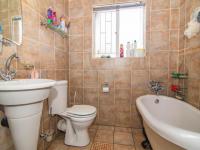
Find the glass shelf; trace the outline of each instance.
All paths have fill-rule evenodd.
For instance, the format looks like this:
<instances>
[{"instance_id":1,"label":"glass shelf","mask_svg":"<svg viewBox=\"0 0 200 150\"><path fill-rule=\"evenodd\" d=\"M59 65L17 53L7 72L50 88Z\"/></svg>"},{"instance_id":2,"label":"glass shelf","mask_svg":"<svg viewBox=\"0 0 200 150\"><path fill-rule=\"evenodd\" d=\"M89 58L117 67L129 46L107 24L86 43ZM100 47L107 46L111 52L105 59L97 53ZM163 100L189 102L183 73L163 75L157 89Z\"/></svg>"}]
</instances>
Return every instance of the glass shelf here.
<instances>
[{"instance_id":1,"label":"glass shelf","mask_svg":"<svg viewBox=\"0 0 200 150\"><path fill-rule=\"evenodd\" d=\"M59 34L64 38L66 38L68 35L68 33L63 31L63 30L60 29L53 25L49 24L48 24L46 19L45 19L41 21L41 25L46 27L47 28L48 28Z\"/></svg>"}]
</instances>

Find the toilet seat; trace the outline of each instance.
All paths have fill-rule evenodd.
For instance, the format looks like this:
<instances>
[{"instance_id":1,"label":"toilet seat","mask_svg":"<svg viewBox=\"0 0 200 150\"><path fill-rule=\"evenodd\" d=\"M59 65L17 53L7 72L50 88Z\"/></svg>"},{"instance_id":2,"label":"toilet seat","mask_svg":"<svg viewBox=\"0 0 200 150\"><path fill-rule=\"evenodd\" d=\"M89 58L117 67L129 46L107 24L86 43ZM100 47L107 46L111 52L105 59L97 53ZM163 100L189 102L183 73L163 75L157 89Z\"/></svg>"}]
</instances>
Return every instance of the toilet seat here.
<instances>
[{"instance_id":1,"label":"toilet seat","mask_svg":"<svg viewBox=\"0 0 200 150\"><path fill-rule=\"evenodd\" d=\"M86 118L91 117L95 115L96 117L96 108L92 106L86 105L75 105L69 108L66 108L66 111L62 112L61 115L70 117L71 119L71 117L74 118Z\"/></svg>"}]
</instances>

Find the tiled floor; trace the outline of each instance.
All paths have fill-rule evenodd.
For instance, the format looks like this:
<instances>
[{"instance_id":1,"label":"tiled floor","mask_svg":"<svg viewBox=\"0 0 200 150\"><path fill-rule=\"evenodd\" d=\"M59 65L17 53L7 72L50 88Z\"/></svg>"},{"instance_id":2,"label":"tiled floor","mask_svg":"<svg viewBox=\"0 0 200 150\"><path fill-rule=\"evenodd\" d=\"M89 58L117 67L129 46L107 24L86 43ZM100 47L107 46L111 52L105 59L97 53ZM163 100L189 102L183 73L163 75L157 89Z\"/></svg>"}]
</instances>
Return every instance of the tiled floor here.
<instances>
[{"instance_id":1,"label":"tiled floor","mask_svg":"<svg viewBox=\"0 0 200 150\"><path fill-rule=\"evenodd\" d=\"M91 141L89 145L81 148L64 145L64 133L63 133L56 138L53 143L49 146L48 150L145 150L141 147L140 143L144 140L144 137L142 133L142 130L138 129L125 128L109 126L98 126L94 125L96 126L92 126L89 130Z\"/></svg>"}]
</instances>

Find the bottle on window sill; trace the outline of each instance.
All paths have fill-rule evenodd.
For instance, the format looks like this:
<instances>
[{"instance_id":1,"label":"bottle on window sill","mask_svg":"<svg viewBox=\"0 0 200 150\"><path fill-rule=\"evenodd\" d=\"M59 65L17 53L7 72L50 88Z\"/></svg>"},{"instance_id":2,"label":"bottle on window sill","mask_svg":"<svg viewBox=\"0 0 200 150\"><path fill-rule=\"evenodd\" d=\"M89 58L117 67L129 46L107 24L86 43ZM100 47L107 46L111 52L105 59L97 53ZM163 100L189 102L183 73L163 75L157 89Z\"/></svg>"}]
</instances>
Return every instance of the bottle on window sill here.
<instances>
[{"instance_id":1,"label":"bottle on window sill","mask_svg":"<svg viewBox=\"0 0 200 150\"><path fill-rule=\"evenodd\" d=\"M123 58L124 56L124 51L123 44L120 44L120 57Z\"/></svg>"},{"instance_id":2,"label":"bottle on window sill","mask_svg":"<svg viewBox=\"0 0 200 150\"><path fill-rule=\"evenodd\" d=\"M127 42L127 44L126 49L127 47L126 52L126 57L130 57L130 50L131 46L130 42Z\"/></svg>"}]
</instances>

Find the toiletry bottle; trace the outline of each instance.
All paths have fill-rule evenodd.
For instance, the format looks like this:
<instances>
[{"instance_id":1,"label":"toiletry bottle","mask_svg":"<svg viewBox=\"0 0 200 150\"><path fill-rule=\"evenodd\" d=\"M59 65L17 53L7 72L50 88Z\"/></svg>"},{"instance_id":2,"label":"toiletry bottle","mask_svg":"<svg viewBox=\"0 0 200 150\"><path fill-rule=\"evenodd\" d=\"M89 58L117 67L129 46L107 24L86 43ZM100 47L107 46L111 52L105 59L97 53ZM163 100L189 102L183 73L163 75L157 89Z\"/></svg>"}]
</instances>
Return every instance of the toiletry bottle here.
<instances>
[{"instance_id":1,"label":"toiletry bottle","mask_svg":"<svg viewBox=\"0 0 200 150\"><path fill-rule=\"evenodd\" d=\"M52 24L53 22L53 11L52 7L49 7L47 11L47 22L48 24Z\"/></svg>"},{"instance_id":2,"label":"toiletry bottle","mask_svg":"<svg viewBox=\"0 0 200 150\"><path fill-rule=\"evenodd\" d=\"M130 57L130 50L131 46L130 42L127 42L127 44L126 49L127 47L126 52L126 57Z\"/></svg>"},{"instance_id":3,"label":"toiletry bottle","mask_svg":"<svg viewBox=\"0 0 200 150\"><path fill-rule=\"evenodd\" d=\"M63 14L60 18L60 29L64 31L65 32L67 32L66 24L66 20Z\"/></svg>"},{"instance_id":4,"label":"toiletry bottle","mask_svg":"<svg viewBox=\"0 0 200 150\"><path fill-rule=\"evenodd\" d=\"M123 44L120 44L120 56L121 58L124 57L124 51Z\"/></svg>"},{"instance_id":5,"label":"toiletry bottle","mask_svg":"<svg viewBox=\"0 0 200 150\"><path fill-rule=\"evenodd\" d=\"M138 49L137 48L137 42L138 41L134 40L134 50Z\"/></svg>"},{"instance_id":6,"label":"toiletry bottle","mask_svg":"<svg viewBox=\"0 0 200 150\"><path fill-rule=\"evenodd\" d=\"M56 26L58 25L57 16L55 10L53 13L53 19L52 17L53 23L53 25Z\"/></svg>"},{"instance_id":7,"label":"toiletry bottle","mask_svg":"<svg viewBox=\"0 0 200 150\"><path fill-rule=\"evenodd\" d=\"M131 43L130 56L133 57L134 55L134 42Z\"/></svg>"},{"instance_id":8,"label":"toiletry bottle","mask_svg":"<svg viewBox=\"0 0 200 150\"><path fill-rule=\"evenodd\" d=\"M34 67L31 73L31 79L38 79L39 77L39 72L34 68L36 67Z\"/></svg>"},{"instance_id":9,"label":"toiletry bottle","mask_svg":"<svg viewBox=\"0 0 200 150\"><path fill-rule=\"evenodd\" d=\"M134 40L132 53L132 56L134 56L137 49L137 42L138 41Z\"/></svg>"}]
</instances>

